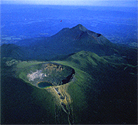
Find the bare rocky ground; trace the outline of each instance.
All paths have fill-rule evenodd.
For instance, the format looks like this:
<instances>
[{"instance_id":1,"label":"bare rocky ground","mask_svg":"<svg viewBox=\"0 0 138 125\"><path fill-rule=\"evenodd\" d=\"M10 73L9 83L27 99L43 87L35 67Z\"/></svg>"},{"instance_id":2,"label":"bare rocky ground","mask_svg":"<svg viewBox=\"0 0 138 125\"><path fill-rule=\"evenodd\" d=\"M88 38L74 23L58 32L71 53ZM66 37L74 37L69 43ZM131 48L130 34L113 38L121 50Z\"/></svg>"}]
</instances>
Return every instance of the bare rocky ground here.
<instances>
[{"instance_id":1,"label":"bare rocky ground","mask_svg":"<svg viewBox=\"0 0 138 125\"><path fill-rule=\"evenodd\" d=\"M38 86L38 83L43 82L48 82L52 84L54 86L65 84L69 82L72 78L75 73L74 69L73 69L70 67L65 66L57 64L51 63L47 63L45 64L41 64L41 65L40 69L36 69L35 71L32 71L31 67L30 70L27 74L27 78L29 83L33 84L34 86Z\"/></svg>"}]
</instances>

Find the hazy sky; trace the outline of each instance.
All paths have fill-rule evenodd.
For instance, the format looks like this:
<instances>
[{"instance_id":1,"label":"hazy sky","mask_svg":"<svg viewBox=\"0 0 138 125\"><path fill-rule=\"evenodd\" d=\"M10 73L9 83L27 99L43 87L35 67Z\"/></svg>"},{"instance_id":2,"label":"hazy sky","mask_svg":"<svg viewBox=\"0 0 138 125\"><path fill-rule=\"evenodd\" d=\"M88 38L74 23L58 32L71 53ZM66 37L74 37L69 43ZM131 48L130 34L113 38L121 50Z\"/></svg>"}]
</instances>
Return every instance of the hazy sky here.
<instances>
[{"instance_id":1,"label":"hazy sky","mask_svg":"<svg viewBox=\"0 0 138 125\"><path fill-rule=\"evenodd\" d=\"M1 0L1 3L4 4L4 3L7 4L7 3L12 4L10 3L15 4L38 4L53 5L91 5L98 6L96 5L101 6L136 6L137 2L137 0Z\"/></svg>"}]
</instances>

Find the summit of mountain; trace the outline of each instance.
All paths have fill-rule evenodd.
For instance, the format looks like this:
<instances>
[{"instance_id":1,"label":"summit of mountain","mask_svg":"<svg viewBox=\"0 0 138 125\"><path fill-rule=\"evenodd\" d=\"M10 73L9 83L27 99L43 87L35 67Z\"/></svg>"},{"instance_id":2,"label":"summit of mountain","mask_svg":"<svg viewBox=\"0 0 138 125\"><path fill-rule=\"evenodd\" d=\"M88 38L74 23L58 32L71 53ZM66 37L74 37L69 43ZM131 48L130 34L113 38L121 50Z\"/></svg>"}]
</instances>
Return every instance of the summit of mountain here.
<instances>
[{"instance_id":1,"label":"summit of mountain","mask_svg":"<svg viewBox=\"0 0 138 125\"><path fill-rule=\"evenodd\" d=\"M80 24L78 24L78 25L72 28L65 28L60 31L56 34L43 40L38 40L33 43L32 41L31 47L32 49L35 48L38 50L40 47L42 51L45 51L45 49L53 54L63 54L67 55L72 53L82 51L80 50L89 51L99 54L97 55L111 55L117 52L116 50L112 49L115 45L112 43L101 34L97 33L94 32L89 30L82 25Z\"/></svg>"},{"instance_id":2,"label":"summit of mountain","mask_svg":"<svg viewBox=\"0 0 138 125\"><path fill-rule=\"evenodd\" d=\"M74 30L76 30L74 29L79 30L85 32L89 30L81 24L79 24L74 27L70 29Z\"/></svg>"},{"instance_id":3,"label":"summit of mountain","mask_svg":"<svg viewBox=\"0 0 138 125\"><path fill-rule=\"evenodd\" d=\"M77 43L90 44L106 44L104 43L108 44L106 43L110 44L108 43L113 44L101 34L97 33L94 32L89 30L82 25L80 24L77 25L71 28L65 28L60 31L56 34L50 37L53 38L55 38L53 39L58 38L59 40L59 36L61 40L62 38L62 40L66 38L66 39L70 39L73 42L80 41ZM67 40L66 41L67 43Z\"/></svg>"},{"instance_id":4,"label":"summit of mountain","mask_svg":"<svg viewBox=\"0 0 138 125\"><path fill-rule=\"evenodd\" d=\"M132 55L136 55L136 50L132 51L129 48L121 47L111 42L101 34L89 30L82 25L80 24L77 25L71 28L64 28L61 30L56 34L50 37L44 38L46 37L38 38L27 39L17 42L18 49L16 49L16 52L12 50L14 49L13 45L7 45L9 44L2 45L2 53L8 57L8 55L11 57L15 58L15 54L17 55L16 58L17 59L27 59L46 60L57 59L66 57L66 56L83 50L85 51L89 51L95 53L99 56L108 56L113 55L122 56L126 56L126 55L132 58L131 54ZM20 56L20 52L22 55L24 56ZM9 52L13 51L12 52L12 53Z\"/></svg>"}]
</instances>

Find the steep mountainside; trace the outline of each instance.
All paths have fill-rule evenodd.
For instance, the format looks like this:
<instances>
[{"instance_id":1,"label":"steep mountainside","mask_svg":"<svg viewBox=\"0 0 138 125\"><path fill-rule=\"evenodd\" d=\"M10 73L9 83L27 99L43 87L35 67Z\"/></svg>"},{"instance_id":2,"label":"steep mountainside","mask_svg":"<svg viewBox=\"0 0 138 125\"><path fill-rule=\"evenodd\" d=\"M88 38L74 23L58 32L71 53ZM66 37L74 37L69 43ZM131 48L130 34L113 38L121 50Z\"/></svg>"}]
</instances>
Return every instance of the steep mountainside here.
<instances>
[{"instance_id":1,"label":"steep mountainside","mask_svg":"<svg viewBox=\"0 0 138 125\"><path fill-rule=\"evenodd\" d=\"M100 56L91 52L81 51L70 56L63 61L51 61L50 66L48 62L9 60L11 59L6 60L6 58L1 61L3 62L2 69L2 123L11 124L19 124L21 123L28 124L67 124L125 124L123 123L130 124L136 123L137 91L137 83L136 85L137 77L137 67L126 63L122 56L120 58L113 56ZM34 74L33 80L39 81L48 80L47 77L49 70L40 71L40 70L50 68L51 75L49 75L53 77L50 78L51 82L55 82L61 78L62 78L62 72L62 67L71 67L67 72L65 71L63 75L70 74L70 69L74 69L75 73L73 76L72 80L67 82L66 84L60 85L55 84L45 88L41 88L34 85L29 80L28 76L33 76ZM57 70L59 72L54 72Z\"/></svg>"},{"instance_id":2,"label":"steep mountainside","mask_svg":"<svg viewBox=\"0 0 138 125\"><path fill-rule=\"evenodd\" d=\"M72 28L65 28L53 36L46 38L36 38L24 40L19 42L18 45L12 44L3 44L1 47L1 79L2 117L2 123L5 124L136 124L137 122L137 53L137 49L124 46L120 46L112 43L102 35L91 31L80 24Z\"/></svg>"},{"instance_id":3,"label":"steep mountainside","mask_svg":"<svg viewBox=\"0 0 138 125\"><path fill-rule=\"evenodd\" d=\"M95 53L101 56L115 55L122 56L126 56L126 52L128 56L129 54L137 56L136 55L136 48L133 52L133 53L128 50L131 50L127 47L123 47L116 45L112 43L102 35L98 33L96 33L87 29L83 26L80 24L78 24L78 25L72 28L65 28L60 31L56 34L50 37L46 38L35 38L23 40L18 42L16 46L12 44L6 44L2 45L2 57L8 56L11 57L18 59L25 60L29 60L33 59L42 60L60 59L72 53L78 52L82 50L86 51L90 51Z\"/></svg>"}]
</instances>

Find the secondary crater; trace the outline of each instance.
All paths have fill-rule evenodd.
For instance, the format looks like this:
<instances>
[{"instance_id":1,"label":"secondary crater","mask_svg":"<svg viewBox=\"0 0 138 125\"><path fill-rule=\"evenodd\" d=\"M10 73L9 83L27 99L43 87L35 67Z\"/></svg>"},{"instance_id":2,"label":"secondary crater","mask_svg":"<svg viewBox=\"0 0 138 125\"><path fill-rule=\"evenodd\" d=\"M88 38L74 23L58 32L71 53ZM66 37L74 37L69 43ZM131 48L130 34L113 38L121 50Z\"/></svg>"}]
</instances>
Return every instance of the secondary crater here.
<instances>
[{"instance_id":1,"label":"secondary crater","mask_svg":"<svg viewBox=\"0 0 138 125\"><path fill-rule=\"evenodd\" d=\"M27 75L26 73L27 79L27 81L33 85L40 88L46 88L52 86L57 86L65 84L71 81L73 77L74 73L75 75L75 70L72 68L68 66L65 66L60 64L49 62L47 63L39 64L31 66L25 70L27 70Z\"/></svg>"}]
</instances>

